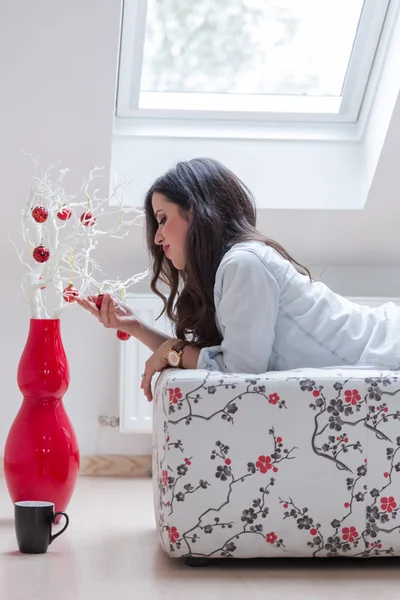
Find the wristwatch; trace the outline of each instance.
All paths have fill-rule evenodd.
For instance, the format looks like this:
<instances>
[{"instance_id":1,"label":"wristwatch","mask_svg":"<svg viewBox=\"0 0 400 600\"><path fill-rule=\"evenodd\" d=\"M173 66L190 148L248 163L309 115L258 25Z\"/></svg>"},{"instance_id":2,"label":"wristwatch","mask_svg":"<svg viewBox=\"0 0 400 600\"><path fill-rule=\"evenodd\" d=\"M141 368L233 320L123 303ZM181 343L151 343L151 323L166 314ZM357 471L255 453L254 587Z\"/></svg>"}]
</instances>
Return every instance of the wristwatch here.
<instances>
[{"instance_id":1,"label":"wristwatch","mask_svg":"<svg viewBox=\"0 0 400 600\"><path fill-rule=\"evenodd\" d=\"M179 340L178 342L174 343L167 353L166 357L168 364L172 367L177 368L181 366L182 362L182 356L184 348L189 345L189 342L185 340Z\"/></svg>"}]
</instances>

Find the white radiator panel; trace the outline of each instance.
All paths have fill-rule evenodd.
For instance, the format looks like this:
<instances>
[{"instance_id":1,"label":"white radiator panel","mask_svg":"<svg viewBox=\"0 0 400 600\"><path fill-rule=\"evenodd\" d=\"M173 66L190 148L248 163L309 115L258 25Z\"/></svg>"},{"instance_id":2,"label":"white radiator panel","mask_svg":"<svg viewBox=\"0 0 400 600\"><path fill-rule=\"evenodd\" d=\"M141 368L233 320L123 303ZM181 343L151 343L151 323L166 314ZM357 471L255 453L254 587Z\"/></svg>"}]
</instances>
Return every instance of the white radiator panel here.
<instances>
[{"instance_id":1,"label":"white radiator panel","mask_svg":"<svg viewBox=\"0 0 400 600\"><path fill-rule=\"evenodd\" d=\"M152 405L146 399L140 386L141 378L146 360L151 356L153 352L133 337L127 341L120 343L120 431L127 433L152 433ZM152 294L128 294L125 301L134 311L140 320L173 337L171 324L165 315L156 320L162 309L162 301L156 296Z\"/></svg>"}]
</instances>

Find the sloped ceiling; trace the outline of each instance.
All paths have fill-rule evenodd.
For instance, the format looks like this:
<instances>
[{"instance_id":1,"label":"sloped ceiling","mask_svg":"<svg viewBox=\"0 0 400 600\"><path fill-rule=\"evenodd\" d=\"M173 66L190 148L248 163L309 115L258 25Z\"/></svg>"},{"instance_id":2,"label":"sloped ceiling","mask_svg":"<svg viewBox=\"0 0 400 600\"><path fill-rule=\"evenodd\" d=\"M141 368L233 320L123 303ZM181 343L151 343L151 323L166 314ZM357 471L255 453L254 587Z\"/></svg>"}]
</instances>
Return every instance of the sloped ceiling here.
<instances>
[{"instance_id":1,"label":"sloped ceiling","mask_svg":"<svg viewBox=\"0 0 400 600\"><path fill-rule=\"evenodd\" d=\"M394 109L365 207L361 210L276 210L260 209L258 225L262 232L274 238L287 247L288 251L305 262L317 262L321 264L352 265L400 265L400 100L398 99Z\"/></svg>"}]
</instances>

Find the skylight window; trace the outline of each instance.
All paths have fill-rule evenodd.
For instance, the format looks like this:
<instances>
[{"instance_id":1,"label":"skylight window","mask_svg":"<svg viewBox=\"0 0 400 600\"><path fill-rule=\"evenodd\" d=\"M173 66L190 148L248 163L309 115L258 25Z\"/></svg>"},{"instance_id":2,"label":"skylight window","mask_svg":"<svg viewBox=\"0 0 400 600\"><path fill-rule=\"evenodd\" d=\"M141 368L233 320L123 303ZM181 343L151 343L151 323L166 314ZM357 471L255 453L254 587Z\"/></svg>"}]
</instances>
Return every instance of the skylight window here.
<instances>
[{"instance_id":1,"label":"skylight window","mask_svg":"<svg viewBox=\"0 0 400 600\"><path fill-rule=\"evenodd\" d=\"M199 0L193 3L186 0L125 0L118 101L118 115L224 119L244 118L270 120L356 121L359 113L388 6L390 0Z\"/></svg>"}]
</instances>

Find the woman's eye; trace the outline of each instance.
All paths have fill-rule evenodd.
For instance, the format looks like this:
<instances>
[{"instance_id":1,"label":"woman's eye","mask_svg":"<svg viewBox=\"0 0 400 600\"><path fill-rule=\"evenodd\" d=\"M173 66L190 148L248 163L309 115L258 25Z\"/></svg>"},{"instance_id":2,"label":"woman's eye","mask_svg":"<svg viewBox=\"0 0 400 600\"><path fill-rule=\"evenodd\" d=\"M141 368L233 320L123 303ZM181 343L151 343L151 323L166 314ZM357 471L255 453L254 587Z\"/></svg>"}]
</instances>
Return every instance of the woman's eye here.
<instances>
[{"instance_id":1,"label":"woman's eye","mask_svg":"<svg viewBox=\"0 0 400 600\"><path fill-rule=\"evenodd\" d=\"M166 217L165 216L159 221L159 225L164 225L166 221Z\"/></svg>"}]
</instances>

